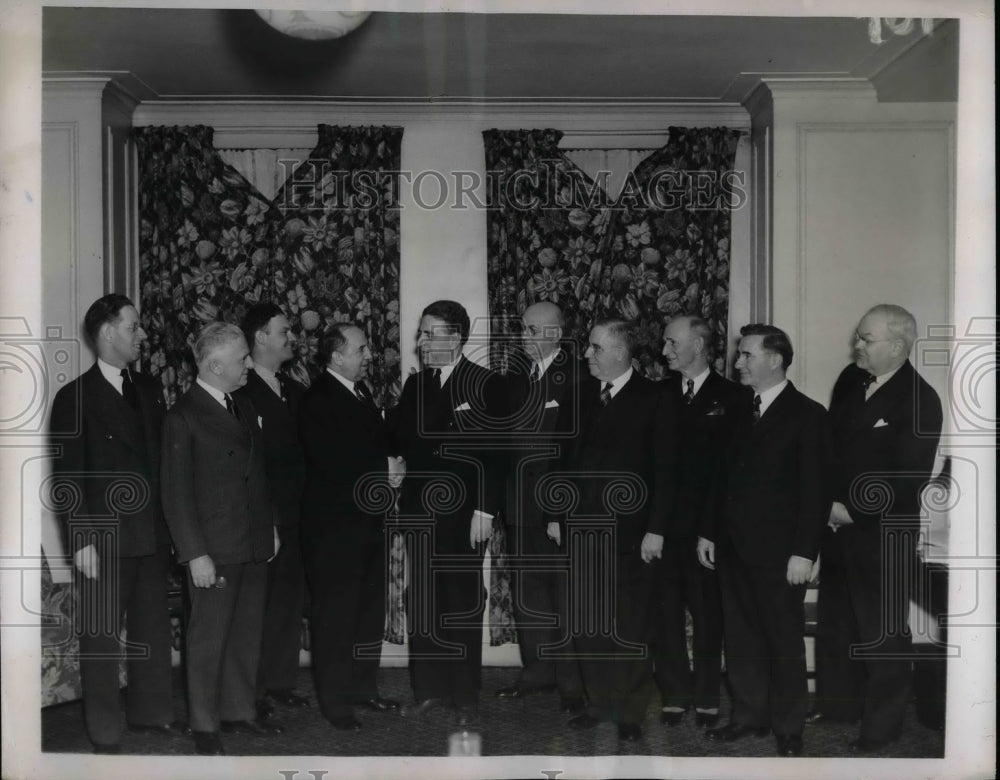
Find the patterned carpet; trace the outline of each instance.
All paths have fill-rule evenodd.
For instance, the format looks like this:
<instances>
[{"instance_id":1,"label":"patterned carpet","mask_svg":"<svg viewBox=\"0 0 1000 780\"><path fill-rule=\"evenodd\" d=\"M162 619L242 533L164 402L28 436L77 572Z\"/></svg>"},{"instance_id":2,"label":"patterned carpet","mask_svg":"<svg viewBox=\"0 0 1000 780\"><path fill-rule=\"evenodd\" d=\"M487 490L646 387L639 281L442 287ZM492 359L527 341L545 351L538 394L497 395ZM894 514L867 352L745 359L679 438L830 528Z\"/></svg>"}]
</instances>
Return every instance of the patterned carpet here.
<instances>
[{"instance_id":1,"label":"patterned carpet","mask_svg":"<svg viewBox=\"0 0 1000 780\"><path fill-rule=\"evenodd\" d=\"M549 755L554 756L637 755L692 757L704 756L765 757L774 756L774 740L748 738L727 746L708 742L689 714L679 726L669 729L658 723L658 698L650 694L651 706L643 725L644 739L635 743L619 743L614 725L604 723L590 731L579 732L566 726L567 717L558 711L558 695L547 693L516 702L496 700L492 691L514 682L518 669L491 667L483 669L483 693L480 707L483 756ZM448 711L434 711L423 721L407 721L397 714L358 713L364 729L347 734L329 726L314 706L304 710L279 707L274 719L286 727L285 734L269 737L222 735L227 755L360 756L448 756L449 735L455 730ZM81 703L73 702L42 709L42 750L48 752L91 752L83 727ZM944 753L944 734L918 725L911 705L902 739L871 757L940 758ZM804 735L804 757L850 757L848 742L856 736L856 730L848 726L810 725ZM167 738L124 734L122 744L123 753L147 755L190 755L195 753L190 738ZM381 671L381 694L407 703L411 696L406 668L388 668ZM175 705L178 715L185 711L180 673L175 670ZM298 691L311 693L312 685L308 670L301 670Z\"/></svg>"}]
</instances>

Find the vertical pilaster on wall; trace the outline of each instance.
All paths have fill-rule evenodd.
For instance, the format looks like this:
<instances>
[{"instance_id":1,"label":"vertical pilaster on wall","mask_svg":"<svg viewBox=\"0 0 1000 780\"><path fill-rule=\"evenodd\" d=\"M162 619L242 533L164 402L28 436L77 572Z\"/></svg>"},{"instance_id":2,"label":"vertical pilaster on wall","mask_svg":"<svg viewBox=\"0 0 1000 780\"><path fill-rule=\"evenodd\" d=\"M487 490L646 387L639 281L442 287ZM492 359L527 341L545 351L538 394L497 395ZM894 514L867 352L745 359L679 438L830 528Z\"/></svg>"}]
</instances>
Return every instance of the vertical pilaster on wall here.
<instances>
[{"instance_id":1,"label":"vertical pilaster on wall","mask_svg":"<svg viewBox=\"0 0 1000 780\"><path fill-rule=\"evenodd\" d=\"M136 251L136 231L134 203L136 162L131 136L133 114L139 100L112 80L103 92L102 111L102 126L104 131L105 207L105 289L125 294L138 304L138 273Z\"/></svg>"},{"instance_id":2,"label":"vertical pilaster on wall","mask_svg":"<svg viewBox=\"0 0 1000 780\"><path fill-rule=\"evenodd\" d=\"M751 116L750 204L751 208L751 260L749 272L750 296L749 322L771 322L773 315L771 304L772 230L773 127L774 115L770 91L762 84L749 94L744 104Z\"/></svg>"}]
</instances>

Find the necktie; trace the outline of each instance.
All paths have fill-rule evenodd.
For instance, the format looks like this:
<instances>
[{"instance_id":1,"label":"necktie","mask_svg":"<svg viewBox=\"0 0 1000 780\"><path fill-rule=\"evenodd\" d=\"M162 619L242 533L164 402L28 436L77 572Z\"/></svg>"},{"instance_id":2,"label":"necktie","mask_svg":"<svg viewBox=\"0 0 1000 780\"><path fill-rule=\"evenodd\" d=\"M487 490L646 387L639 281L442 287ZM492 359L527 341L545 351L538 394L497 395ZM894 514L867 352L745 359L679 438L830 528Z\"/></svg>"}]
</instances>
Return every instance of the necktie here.
<instances>
[{"instance_id":1,"label":"necktie","mask_svg":"<svg viewBox=\"0 0 1000 780\"><path fill-rule=\"evenodd\" d=\"M862 386L864 391L866 401L874 391L872 387L876 381L876 377L868 372L865 372L865 376L862 380Z\"/></svg>"},{"instance_id":2,"label":"necktie","mask_svg":"<svg viewBox=\"0 0 1000 780\"><path fill-rule=\"evenodd\" d=\"M688 379L686 382L686 390L684 394L684 400L686 404L690 404L693 400L694 394L694 383L693 379Z\"/></svg>"},{"instance_id":3,"label":"necktie","mask_svg":"<svg viewBox=\"0 0 1000 780\"><path fill-rule=\"evenodd\" d=\"M607 382L603 387L600 394L600 402L602 406L606 407L609 403L611 399L611 393L612 383Z\"/></svg>"},{"instance_id":4,"label":"necktie","mask_svg":"<svg viewBox=\"0 0 1000 780\"><path fill-rule=\"evenodd\" d=\"M753 419L754 423L758 422L761 416L761 400L760 396L755 394L753 402Z\"/></svg>"},{"instance_id":5,"label":"necktie","mask_svg":"<svg viewBox=\"0 0 1000 780\"><path fill-rule=\"evenodd\" d=\"M137 409L137 396L134 384L131 379L130 374L127 368L122 368L120 374L122 378L122 393L125 400L133 409Z\"/></svg>"},{"instance_id":6,"label":"necktie","mask_svg":"<svg viewBox=\"0 0 1000 780\"><path fill-rule=\"evenodd\" d=\"M275 374L279 385L280 391L279 395L282 401L287 404L288 402L287 385L287 381L285 377L280 374Z\"/></svg>"},{"instance_id":7,"label":"necktie","mask_svg":"<svg viewBox=\"0 0 1000 780\"><path fill-rule=\"evenodd\" d=\"M438 368L431 368L431 382L433 387L439 390L441 389L441 370Z\"/></svg>"},{"instance_id":8,"label":"necktie","mask_svg":"<svg viewBox=\"0 0 1000 780\"><path fill-rule=\"evenodd\" d=\"M232 416L238 420L240 419L240 415L239 410L237 406L234 402L230 394L225 394L226 409Z\"/></svg>"},{"instance_id":9,"label":"necktie","mask_svg":"<svg viewBox=\"0 0 1000 780\"><path fill-rule=\"evenodd\" d=\"M537 382L540 377L539 364L535 363L529 376L529 382L533 384Z\"/></svg>"},{"instance_id":10,"label":"necktie","mask_svg":"<svg viewBox=\"0 0 1000 780\"><path fill-rule=\"evenodd\" d=\"M357 397L364 405L373 407L374 403L369 394L367 387L364 383L359 381L354 384L354 390Z\"/></svg>"}]
</instances>

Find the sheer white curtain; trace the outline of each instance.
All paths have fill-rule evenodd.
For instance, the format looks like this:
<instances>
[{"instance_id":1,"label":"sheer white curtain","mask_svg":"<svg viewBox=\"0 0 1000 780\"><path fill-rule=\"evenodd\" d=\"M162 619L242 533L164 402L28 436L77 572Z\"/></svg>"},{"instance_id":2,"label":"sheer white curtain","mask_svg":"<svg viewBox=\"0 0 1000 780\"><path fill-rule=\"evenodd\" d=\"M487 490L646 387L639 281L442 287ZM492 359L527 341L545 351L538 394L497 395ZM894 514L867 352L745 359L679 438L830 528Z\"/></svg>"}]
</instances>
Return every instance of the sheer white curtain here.
<instances>
[{"instance_id":1,"label":"sheer white curtain","mask_svg":"<svg viewBox=\"0 0 1000 780\"><path fill-rule=\"evenodd\" d=\"M616 200L623 189L628 173L634 170L642 161L656 150L652 149L565 149L565 154L571 161L592 179L603 187L612 201Z\"/></svg>"},{"instance_id":2,"label":"sheer white curtain","mask_svg":"<svg viewBox=\"0 0 1000 780\"><path fill-rule=\"evenodd\" d=\"M309 157L312 149L222 149L217 151L223 160L234 168L250 182L256 190L268 199L273 200L278 191L297 166Z\"/></svg>"}]
</instances>

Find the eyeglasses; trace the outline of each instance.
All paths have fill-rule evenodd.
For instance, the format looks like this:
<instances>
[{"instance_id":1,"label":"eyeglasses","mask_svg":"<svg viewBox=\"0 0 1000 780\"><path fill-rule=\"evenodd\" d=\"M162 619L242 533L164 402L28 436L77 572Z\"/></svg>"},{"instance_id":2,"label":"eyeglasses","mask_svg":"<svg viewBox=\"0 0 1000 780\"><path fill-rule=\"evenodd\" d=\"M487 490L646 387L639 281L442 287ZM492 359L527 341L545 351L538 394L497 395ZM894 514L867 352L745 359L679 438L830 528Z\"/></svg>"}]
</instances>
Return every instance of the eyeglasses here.
<instances>
[{"instance_id":1,"label":"eyeglasses","mask_svg":"<svg viewBox=\"0 0 1000 780\"><path fill-rule=\"evenodd\" d=\"M877 343L883 342L894 341L894 339L875 339L868 337L862 337L859 333L853 334L853 340L855 344L859 341L863 341L867 345L871 345Z\"/></svg>"}]
</instances>

